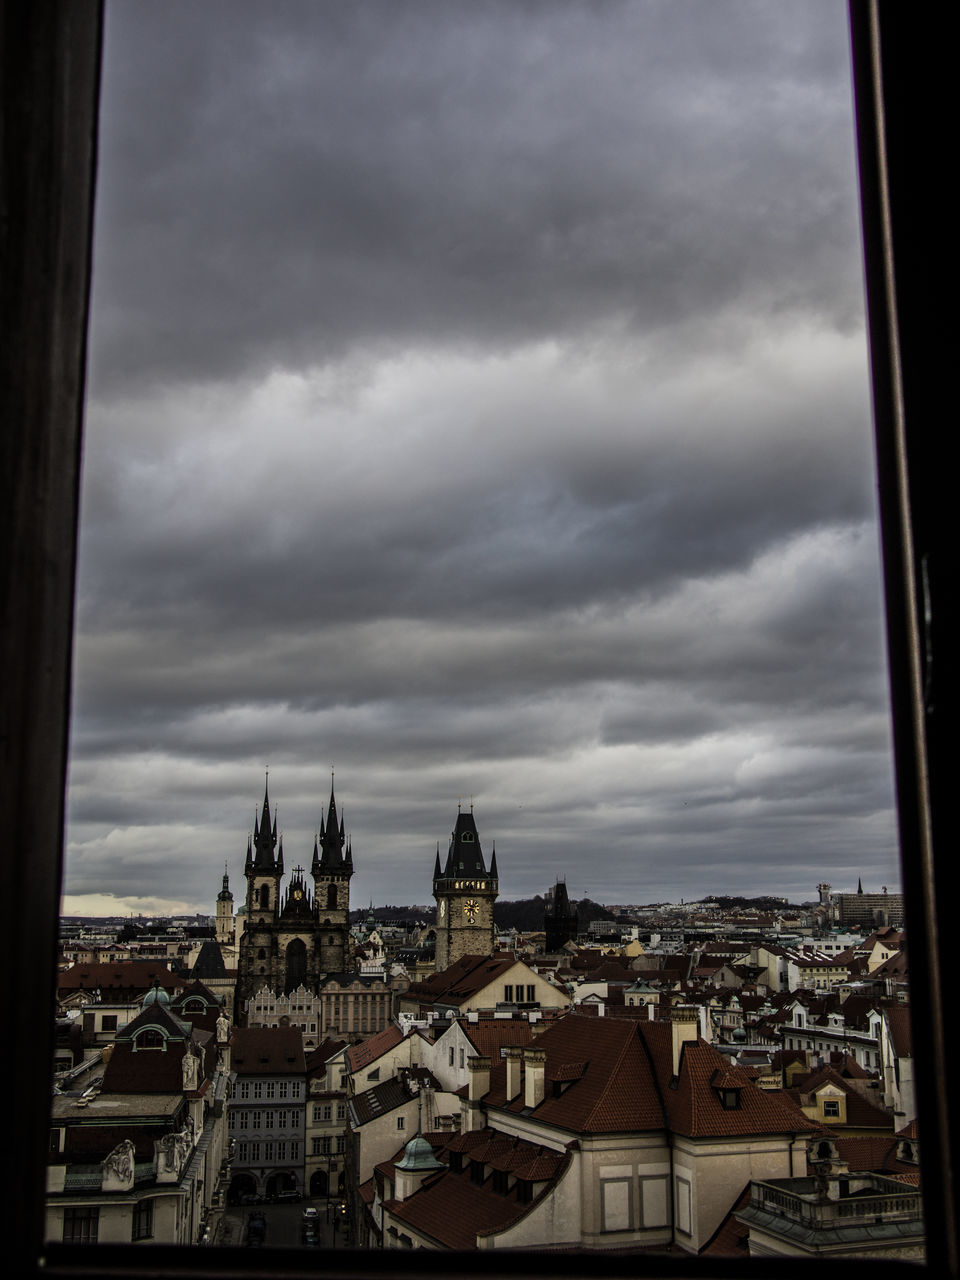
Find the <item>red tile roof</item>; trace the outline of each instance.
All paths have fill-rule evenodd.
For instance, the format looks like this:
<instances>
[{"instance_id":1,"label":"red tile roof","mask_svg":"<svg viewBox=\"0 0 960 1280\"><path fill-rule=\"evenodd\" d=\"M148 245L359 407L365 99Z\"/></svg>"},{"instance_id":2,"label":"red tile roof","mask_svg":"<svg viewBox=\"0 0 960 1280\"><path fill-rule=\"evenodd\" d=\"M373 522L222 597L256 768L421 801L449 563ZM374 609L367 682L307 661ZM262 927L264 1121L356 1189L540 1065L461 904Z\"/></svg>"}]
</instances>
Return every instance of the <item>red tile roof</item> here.
<instances>
[{"instance_id":1,"label":"red tile roof","mask_svg":"<svg viewBox=\"0 0 960 1280\"><path fill-rule=\"evenodd\" d=\"M890 1032L897 1055L901 1057L912 1057L912 1036L909 1006L897 1004L889 1006L885 1010L886 1017Z\"/></svg>"},{"instance_id":2,"label":"red tile roof","mask_svg":"<svg viewBox=\"0 0 960 1280\"><path fill-rule=\"evenodd\" d=\"M658 1129L664 1126L664 1114L647 1049L638 1032L638 1024L628 1020L594 1018L573 1013L560 1021L537 1038L537 1048L546 1050L546 1097L536 1109L537 1118L575 1132L607 1132ZM491 1088L486 1100L489 1105L521 1112L524 1108L523 1088L517 1100L506 1102L506 1064L496 1064L491 1071ZM582 1075L556 1098L550 1085L559 1070L573 1064L586 1064ZM663 1028L669 1038L669 1024L649 1024Z\"/></svg>"},{"instance_id":3,"label":"red tile roof","mask_svg":"<svg viewBox=\"0 0 960 1280\"><path fill-rule=\"evenodd\" d=\"M501 1048L513 1045L524 1046L530 1043L533 1038L531 1024L525 1019L501 1019L472 1022L460 1019L460 1026L480 1056L488 1056L495 1061L499 1059Z\"/></svg>"},{"instance_id":4,"label":"red tile roof","mask_svg":"<svg viewBox=\"0 0 960 1280\"><path fill-rule=\"evenodd\" d=\"M515 965L518 960L511 954L502 958L477 955L467 955L443 971L433 974L422 982L411 983L407 995L430 1001L442 1000L447 1003L458 1004L465 1002Z\"/></svg>"},{"instance_id":5,"label":"red tile roof","mask_svg":"<svg viewBox=\"0 0 960 1280\"><path fill-rule=\"evenodd\" d=\"M386 1028L358 1044L352 1046L347 1052L347 1061L351 1071L357 1071L368 1065L404 1040L404 1034L394 1023Z\"/></svg>"},{"instance_id":6,"label":"red tile roof","mask_svg":"<svg viewBox=\"0 0 960 1280\"><path fill-rule=\"evenodd\" d=\"M278 1027L274 1028L234 1028L231 1039L231 1067L240 1075L305 1074L306 1068L301 1030L297 1027Z\"/></svg>"},{"instance_id":7,"label":"red tile roof","mask_svg":"<svg viewBox=\"0 0 960 1280\"><path fill-rule=\"evenodd\" d=\"M846 1137L831 1135L835 1141L839 1157L852 1172L872 1172L894 1176L913 1185L920 1185L920 1172L918 1164L900 1160L897 1156L900 1140L895 1136Z\"/></svg>"},{"instance_id":8,"label":"red tile roof","mask_svg":"<svg viewBox=\"0 0 960 1280\"><path fill-rule=\"evenodd\" d=\"M528 1213L566 1169L570 1157L564 1152L551 1151L518 1138L509 1138L489 1128L474 1133L457 1135L435 1154L445 1163L451 1151L466 1153L463 1171L459 1173L448 1167L425 1179L420 1189L404 1201L388 1200L383 1207L401 1224L406 1224L450 1249L471 1250L477 1247L477 1237L501 1232ZM493 1191L493 1178L488 1175L482 1183L474 1182L471 1173L473 1165L481 1163L487 1168L510 1173L522 1181L547 1184L531 1202L521 1204L516 1183L507 1192ZM389 1177L393 1176L392 1164L403 1154L399 1151L393 1162L378 1167Z\"/></svg>"},{"instance_id":9,"label":"red tile roof","mask_svg":"<svg viewBox=\"0 0 960 1280\"><path fill-rule=\"evenodd\" d=\"M121 963L103 963L77 964L57 973L57 991L61 996L84 990L131 994L144 994L153 987L156 980L168 992L179 990L184 984L184 980L158 961L125 961Z\"/></svg>"},{"instance_id":10,"label":"red tile roof","mask_svg":"<svg viewBox=\"0 0 960 1280\"><path fill-rule=\"evenodd\" d=\"M754 1085L754 1070L731 1067L726 1058L702 1040L688 1043L683 1048L681 1066L675 1089L669 1087L664 1091L671 1130L692 1137L746 1136L754 1134L797 1133L814 1130L815 1126L803 1114L798 1106L782 1092L763 1090ZM728 1110L723 1104L719 1091L740 1087L739 1106Z\"/></svg>"}]
</instances>

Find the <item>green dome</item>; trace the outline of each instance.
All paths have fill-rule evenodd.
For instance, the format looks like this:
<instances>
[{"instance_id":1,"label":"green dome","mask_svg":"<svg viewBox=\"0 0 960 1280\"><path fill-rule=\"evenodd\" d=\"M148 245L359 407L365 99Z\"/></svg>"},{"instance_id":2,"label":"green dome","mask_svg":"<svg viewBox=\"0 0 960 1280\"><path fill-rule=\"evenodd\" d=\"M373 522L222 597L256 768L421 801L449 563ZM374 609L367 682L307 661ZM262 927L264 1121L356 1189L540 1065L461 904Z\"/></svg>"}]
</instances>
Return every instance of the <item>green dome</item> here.
<instances>
[{"instance_id":1,"label":"green dome","mask_svg":"<svg viewBox=\"0 0 960 1280\"><path fill-rule=\"evenodd\" d=\"M147 992L143 998L141 1008L144 1009L154 1004L165 1006L170 1006L170 996L160 985L158 979L155 979L153 988Z\"/></svg>"},{"instance_id":2,"label":"green dome","mask_svg":"<svg viewBox=\"0 0 960 1280\"><path fill-rule=\"evenodd\" d=\"M419 1134L406 1143L403 1158L395 1165L399 1169L414 1171L427 1171L445 1167L435 1157L430 1143Z\"/></svg>"}]
</instances>

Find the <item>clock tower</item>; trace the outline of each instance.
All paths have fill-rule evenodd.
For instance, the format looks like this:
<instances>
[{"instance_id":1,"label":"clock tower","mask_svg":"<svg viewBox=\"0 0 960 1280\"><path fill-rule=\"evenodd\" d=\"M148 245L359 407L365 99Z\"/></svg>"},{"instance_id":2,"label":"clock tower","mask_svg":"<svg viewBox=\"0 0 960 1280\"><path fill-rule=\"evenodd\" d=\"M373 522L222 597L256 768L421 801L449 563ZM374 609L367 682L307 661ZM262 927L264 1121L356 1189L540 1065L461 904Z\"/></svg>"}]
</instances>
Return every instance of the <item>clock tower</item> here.
<instances>
[{"instance_id":1,"label":"clock tower","mask_svg":"<svg viewBox=\"0 0 960 1280\"><path fill-rule=\"evenodd\" d=\"M442 870L438 846L433 881L433 893L437 903L435 969L442 971L466 955L491 955L494 947L494 928L493 907L498 894L498 879L495 848L492 854L489 870L485 866L471 804L470 813L458 812L455 829L452 833L446 862Z\"/></svg>"}]
</instances>

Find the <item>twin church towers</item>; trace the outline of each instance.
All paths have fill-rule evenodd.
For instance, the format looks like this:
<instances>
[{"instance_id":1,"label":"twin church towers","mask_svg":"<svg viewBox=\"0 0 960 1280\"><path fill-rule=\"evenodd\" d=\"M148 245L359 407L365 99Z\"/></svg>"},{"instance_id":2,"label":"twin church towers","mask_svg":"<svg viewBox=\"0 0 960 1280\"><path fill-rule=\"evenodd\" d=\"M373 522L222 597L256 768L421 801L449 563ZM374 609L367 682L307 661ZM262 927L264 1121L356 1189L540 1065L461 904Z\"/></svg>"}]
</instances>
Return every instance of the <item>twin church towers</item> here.
<instances>
[{"instance_id":1,"label":"twin church towers","mask_svg":"<svg viewBox=\"0 0 960 1280\"><path fill-rule=\"evenodd\" d=\"M332 781L328 808L314 843L308 883L305 867L295 867L284 892L281 886L285 874L282 836L278 836L276 810L272 813L266 785L262 809L248 843L244 872L247 883L244 928L240 936L235 1007L239 1014L249 999L264 986L279 994L302 986L316 993L324 976L349 972L354 968L350 934L350 883L354 870L351 842L345 835L343 811L338 815ZM436 968L440 971L467 954L492 954L494 937L493 904L499 893L495 850L486 869L471 805L470 813L459 812L442 869L438 844L432 890L437 903L436 930Z\"/></svg>"}]
</instances>

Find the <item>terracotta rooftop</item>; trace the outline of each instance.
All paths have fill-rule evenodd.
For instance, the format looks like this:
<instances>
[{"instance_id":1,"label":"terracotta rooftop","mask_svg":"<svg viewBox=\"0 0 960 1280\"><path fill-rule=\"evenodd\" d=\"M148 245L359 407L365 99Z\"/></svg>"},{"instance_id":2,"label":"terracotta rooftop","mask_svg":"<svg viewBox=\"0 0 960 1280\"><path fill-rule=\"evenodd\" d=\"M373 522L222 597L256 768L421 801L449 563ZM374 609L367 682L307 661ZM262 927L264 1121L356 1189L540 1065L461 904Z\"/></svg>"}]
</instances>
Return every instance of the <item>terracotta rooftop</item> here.
<instances>
[{"instance_id":1,"label":"terracotta rooftop","mask_svg":"<svg viewBox=\"0 0 960 1280\"><path fill-rule=\"evenodd\" d=\"M900 1138L896 1136L871 1136L867 1137L834 1137L839 1157L847 1165L851 1172L872 1172L894 1176L912 1185L920 1186L920 1169L917 1163L898 1159Z\"/></svg>"},{"instance_id":2,"label":"terracotta rooftop","mask_svg":"<svg viewBox=\"0 0 960 1280\"><path fill-rule=\"evenodd\" d=\"M306 1067L301 1030L297 1027L279 1027L275 1028L234 1028L231 1039L231 1067L240 1075L260 1075L305 1074Z\"/></svg>"},{"instance_id":3,"label":"terracotta rooftop","mask_svg":"<svg viewBox=\"0 0 960 1280\"><path fill-rule=\"evenodd\" d=\"M184 986L183 979L157 960L105 963L77 964L57 973L57 991L62 994L83 990L117 991L146 993L157 981L169 993Z\"/></svg>"},{"instance_id":4,"label":"terracotta rooftop","mask_svg":"<svg viewBox=\"0 0 960 1280\"><path fill-rule=\"evenodd\" d=\"M404 1038L403 1032L394 1024L391 1025L360 1043L352 1046L347 1052L347 1061L351 1071L357 1071L368 1065L401 1042Z\"/></svg>"},{"instance_id":5,"label":"terracotta rooftop","mask_svg":"<svg viewBox=\"0 0 960 1280\"><path fill-rule=\"evenodd\" d=\"M485 1020L474 1022L459 1020L462 1030L480 1055L487 1056L494 1060L499 1060L501 1048L512 1045L522 1046L530 1043L533 1037L531 1025L527 1019L511 1019Z\"/></svg>"},{"instance_id":6,"label":"terracotta rooftop","mask_svg":"<svg viewBox=\"0 0 960 1280\"><path fill-rule=\"evenodd\" d=\"M400 1224L405 1223L449 1249L471 1250L477 1247L477 1237L496 1234L520 1219L537 1204L542 1194L566 1169L569 1159L565 1152L550 1151L538 1145L488 1129L453 1137L436 1155L447 1167L426 1179L420 1189L404 1201L388 1200L384 1206ZM493 1172L511 1175L522 1182L544 1184L531 1202L521 1203L517 1181L505 1191L495 1191ZM448 1165L451 1152L461 1154L463 1169L458 1173ZM392 1176L392 1164L402 1156L402 1150L389 1165L378 1166L378 1171ZM481 1182L474 1181L473 1169L482 1163L485 1176Z\"/></svg>"},{"instance_id":7,"label":"terracotta rooftop","mask_svg":"<svg viewBox=\"0 0 960 1280\"><path fill-rule=\"evenodd\" d=\"M501 958L468 954L443 971L433 974L422 982L411 983L407 994L434 1001L441 1000L454 1004L462 1003L485 988L517 963L515 957L511 954Z\"/></svg>"}]
</instances>

